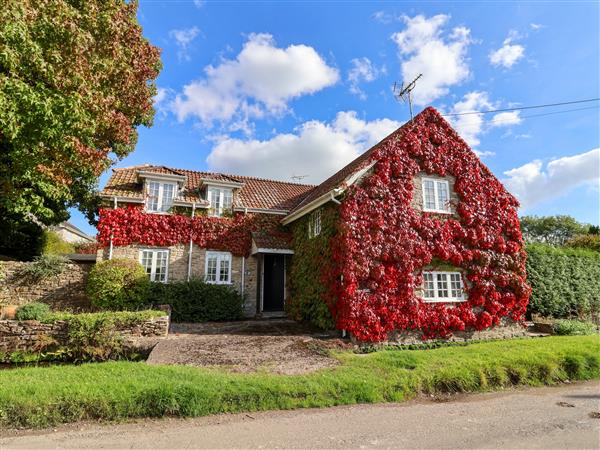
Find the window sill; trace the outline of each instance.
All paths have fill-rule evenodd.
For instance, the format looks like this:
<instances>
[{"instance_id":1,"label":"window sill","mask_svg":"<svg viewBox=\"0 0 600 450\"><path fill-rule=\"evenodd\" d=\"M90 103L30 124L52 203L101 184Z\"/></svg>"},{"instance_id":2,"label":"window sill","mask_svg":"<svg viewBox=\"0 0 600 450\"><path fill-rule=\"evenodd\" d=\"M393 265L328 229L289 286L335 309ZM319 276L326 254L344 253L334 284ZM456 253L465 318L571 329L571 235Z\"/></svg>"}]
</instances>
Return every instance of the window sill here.
<instances>
[{"instance_id":1,"label":"window sill","mask_svg":"<svg viewBox=\"0 0 600 450\"><path fill-rule=\"evenodd\" d=\"M435 210L427 209L423 208L423 212L440 214L451 215L454 213L452 211L442 210Z\"/></svg>"},{"instance_id":2,"label":"window sill","mask_svg":"<svg viewBox=\"0 0 600 450\"><path fill-rule=\"evenodd\" d=\"M426 299L422 298L421 300L425 303L459 303L467 301L467 299Z\"/></svg>"},{"instance_id":3,"label":"window sill","mask_svg":"<svg viewBox=\"0 0 600 450\"><path fill-rule=\"evenodd\" d=\"M221 282L209 281L205 281L206 284L217 285L225 285L225 286L229 285L230 286L234 284L231 282Z\"/></svg>"}]
</instances>

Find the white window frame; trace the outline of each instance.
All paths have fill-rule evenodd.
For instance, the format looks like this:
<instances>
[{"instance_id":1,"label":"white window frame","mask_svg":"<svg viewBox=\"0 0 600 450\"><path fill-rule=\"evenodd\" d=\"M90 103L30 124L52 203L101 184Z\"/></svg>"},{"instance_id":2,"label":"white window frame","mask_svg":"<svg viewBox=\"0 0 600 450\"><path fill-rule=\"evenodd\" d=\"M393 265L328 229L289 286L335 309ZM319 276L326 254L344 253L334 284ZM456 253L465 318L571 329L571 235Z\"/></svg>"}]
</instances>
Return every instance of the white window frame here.
<instances>
[{"instance_id":1,"label":"white window frame","mask_svg":"<svg viewBox=\"0 0 600 450\"><path fill-rule=\"evenodd\" d=\"M177 183L148 179L146 182L146 197L145 208L146 212L155 213L167 213L172 206L178 194L177 187ZM156 199L157 209L151 209L150 206L152 202L152 198L150 196L150 188L152 182L158 184L158 194ZM172 186L173 190L173 195L170 204L166 204L164 200L164 191L166 185Z\"/></svg>"},{"instance_id":2,"label":"white window frame","mask_svg":"<svg viewBox=\"0 0 600 450\"><path fill-rule=\"evenodd\" d=\"M313 238L317 236L321 233L322 225L322 220L321 209L317 209L310 214L308 222L308 237Z\"/></svg>"},{"instance_id":3,"label":"white window frame","mask_svg":"<svg viewBox=\"0 0 600 450\"><path fill-rule=\"evenodd\" d=\"M430 303L447 302L462 302L466 301L465 288L461 271L434 271L424 270L423 273L422 298L424 302ZM434 297L425 297L425 274L432 274ZM441 290L439 284L438 275L447 277L445 282L448 293L448 297L439 296ZM457 281L451 278L458 276L460 294L458 296L453 295L453 291L459 290L452 287L452 283Z\"/></svg>"},{"instance_id":4,"label":"white window frame","mask_svg":"<svg viewBox=\"0 0 600 450\"><path fill-rule=\"evenodd\" d=\"M231 278L232 272L232 254L229 252L211 251L207 251L205 257L205 282L211 284L232 284ZM208 262L211 257L216 257L216 280L208 280ZM220 280L220 269L222 261L228 261L228 272L226 281Z\"/></svg>"},{"instance_id":5,"label":"white window frame","mask_svg":"<svg viewBox=\"0 0 600 450\"><path fill-rule=\"evenodd\" d=\"M211 216L221 217L226 210L232 211L233 207L233 189L224 187L212 186L207 186L207 199L209 202L209 211ZM215 208L213 201L213 197L210 192L218 192L219 198L219 207ZM225 193L229 193L231 197L231 203L228 207L224 207Z\"/></svg>"},{"instance_id":6,"label":"white window frame","mask_svg":"<svg viewBox=\"0 0 600 450\"><path fill-rule=\"evenodd\" d=\"M165 275L164 280L158 280L158 282L162 282L164 283L168 282L169 270L169 263L170 253L168 249L162 249L144 248L139 250L139 262L143 265L145 270L151 281L157 281L156 278L157 273L156 272L157 267L158 255L162 253L166 254ZM144 252L149 252L152 254L151 258L150 273L147 272L147 268L143 262L143 258Z\"/></svg>"},{"instance_id":7,"label":"white window frame","mask_svg":"<svg viewBox=\"0 0 600 450\"><path fill-rule=\"evenodd\" d=\"M423 211L429 212L433 212L445 214L451 214L450 203L450 189L448 180L436 178L427 177L423 177L421 183L422 193ZM434 189L434 199L435 207L432 209L427 207L426 193L425 184L427 182L432 182ZM440 205L439 194L439 185L444 184L448 195L448 199L445 205Z\"/></svg>"}]
</instances>

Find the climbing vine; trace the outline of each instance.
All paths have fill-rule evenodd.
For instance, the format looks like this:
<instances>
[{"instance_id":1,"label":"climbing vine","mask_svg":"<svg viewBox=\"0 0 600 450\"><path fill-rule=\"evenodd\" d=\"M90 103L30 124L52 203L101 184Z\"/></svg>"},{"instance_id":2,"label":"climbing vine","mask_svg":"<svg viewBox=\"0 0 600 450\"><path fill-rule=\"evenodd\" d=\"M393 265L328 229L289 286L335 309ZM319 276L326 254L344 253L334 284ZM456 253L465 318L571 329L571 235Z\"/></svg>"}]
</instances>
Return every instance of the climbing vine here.
<instances>
[{"instance_id":1,"label":"climbing vine","mask_svg":"<svg viewBox=\"0 0 600 450\"><path fill-rule=\"evenodd\" d=\"M379 145L365 165L376 161L371 172L361 182L350 187L340 207L340 231L332 239L332 263L326 266L324 277L330 281L324 299L329 305L338 329L346 329L362 341L382 341L391 330L421 330L425 338L446 337L453 332L469 328L479 330L498 324L503 316L521 321L531 292L526 280L524 251L517 213L518 203L433 108L428 108L410 123ZM464 273L468 301L456 304L424 303L415 293L422 283L421 269L430 264L434 259L458 268ZM418 211L411 204L414 189L413 180L421 172L441 177L449 175L455 178L454 188L459 200L455 206L458 216L448 216Z\"/></svg>"},{"instance_id":2,"label":"climbing vine","mask_svg":"<svg viewBox=\"0 0 600 450\"><path fill-rule=\"evenodd\" d=\"M98 228L98 242L105 246L109 245L112 236L113 246L125 246L133 244L138 244L154 246L169 246L188 243L191 238L199 247L217 250L228 251L237 256L248 256L251 249L251 232L269 230L269 234L277 234L289 239L288 234L279 226L280 216L272 216L264 214L237 214L231 218L200 215L193 218L184 215L172 214L147 214L138 206L129 206L124 208L108 209L100 210Z\"/></svg>"}]
</instances>

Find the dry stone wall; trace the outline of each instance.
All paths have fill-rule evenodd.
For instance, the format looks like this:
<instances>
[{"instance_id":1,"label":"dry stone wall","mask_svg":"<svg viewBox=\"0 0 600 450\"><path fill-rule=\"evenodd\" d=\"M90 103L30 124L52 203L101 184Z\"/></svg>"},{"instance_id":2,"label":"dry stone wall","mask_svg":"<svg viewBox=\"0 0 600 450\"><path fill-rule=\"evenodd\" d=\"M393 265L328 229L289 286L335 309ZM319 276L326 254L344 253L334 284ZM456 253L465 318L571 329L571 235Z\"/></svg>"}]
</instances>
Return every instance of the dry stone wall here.
<instances>
[{"instance_id":1,"label":"dry stone wall","mask_svg":"<svg viewBox=\"0 0 600 450\"><path fill-rule=\"evenodd\" d=\"M0 305L21 305L35 301L41 301L49 304L55 309L87 309L91 305L85 294L85 287L89 273L94 264L90 262L83 263L73 262L67 264L63 272L58 275L38 280L25 275L22 270L32 262L1 261L0 266Z\"/></svg>"}]
</instances>

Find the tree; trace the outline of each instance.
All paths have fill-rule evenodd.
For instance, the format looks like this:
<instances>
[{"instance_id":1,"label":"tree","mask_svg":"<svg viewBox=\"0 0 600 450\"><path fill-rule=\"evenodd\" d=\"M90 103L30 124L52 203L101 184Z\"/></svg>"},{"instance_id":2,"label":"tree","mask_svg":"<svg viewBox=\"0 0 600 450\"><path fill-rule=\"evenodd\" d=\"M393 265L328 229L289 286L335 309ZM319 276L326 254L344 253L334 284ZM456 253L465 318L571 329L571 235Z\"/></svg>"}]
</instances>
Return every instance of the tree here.
<instances>
[{"instance_id":1,"label":"tree","mask_svg":"<svg viewBox=\"0 0 600 450\"><path fill-rule=\"evenodd\" d=\"M522 233L526 242L539 242L561 247L566 241L576 235L587 234L590 227L589 225L580 223L572 217L564 215L559 215L555 216L547 216L543 217L533 216L523 216L520 220Z\"/></svg>"},{"instance_id":2,"label":"tree","mask_svg":"<svg viewBox=\"0 0 600 450\"><path fill-rule=\"evenodd\" d=\"M128 3L123 0L5 0L0 11L0 223L0 229L28 228L29 224L48 225L60 222L68 217L67 208L77 206L91 218L94 213L98 176L117 159L124 157L134 149L137 139L136 127L140 125L151 126L153 117L152 98L156 91L154 81L160 71L160 51L145 39L136 18L137 2Z\"/></svg>"}]
</instances>

